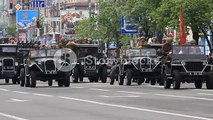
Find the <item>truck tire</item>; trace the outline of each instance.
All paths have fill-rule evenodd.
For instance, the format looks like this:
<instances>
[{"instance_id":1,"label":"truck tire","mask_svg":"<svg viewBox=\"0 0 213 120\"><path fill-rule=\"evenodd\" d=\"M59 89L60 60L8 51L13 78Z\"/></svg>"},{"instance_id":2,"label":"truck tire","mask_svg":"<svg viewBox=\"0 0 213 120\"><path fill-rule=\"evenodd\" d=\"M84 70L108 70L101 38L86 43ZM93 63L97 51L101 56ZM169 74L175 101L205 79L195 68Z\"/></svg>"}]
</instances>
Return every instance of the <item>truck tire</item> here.
<instances>
[{"instance_id":1,"label":"truck tire","mask_svg":"<svg viewBox=\"0 0 213 120\"><path fill-rule=\"evenodd\" d=\"M211 78L207 80L206 81L206 88L209 89L213 89L213 79L211 79L213 77L209 77Z\"/></svg>"},{"instance_id":2,"label":"truck tire","mask_svg":"<svg viewBox=\"0 0 213 120\"><path fill-rule=\"evenodd\" d=\"M58 85L58 87L63 87L64 84L63 79L57 79Z\"/></svg>"},{"instance_id":3,"label":"truck tire","mask_svg":"<svg viewBox=\"0 0 213 120\"><path fill-rule=\"evenodd\" d=\"M118 75L118 81L119 85L123 85L124 83L124 81L125 75Z\"/></svg>"},{"instance_id":4,"label":"truck tire","mask_svg":"<svg viewBox=\"0 0 213 120\"><path fill-rule=\"evenodd\" d=\"M102 70L101 79L102 83L106 83L107 81L107 68L105 67L104 66Z\"/></svg>"},{"instance_id":5,"label":"truck tire","mask_svg":"<svg viewBox=\"0 0 213 120\"><path fill-rule=\"evenodd\" d=\"M180 72L178 70L174 70L173 73L173 89L180 89L181 82L180 81Z\"/></svg>"},{"instance_id":6,"label":"truck tire","mask_svg":"<svg viewBox=\"0 0 213 120\"><path fill-rule=\"evenodd\" d=\"M171 80L165 80L164 83L164 88L166 89L170 89L171 88L171 84L172 84Z\"/></svg>"},{"instance_id":7,"label":"truck tire","mask_svg":"<svg viewBox=\"0 0 213 120\"><path fill-rule=\"evenodd\" d=\"M65 74L64 85L65 87L69 87L70 85L70 74L68 73Z\"/></svg>"},{"instance_id":8,"label":"truck tire","mask_svg":"<svg viewBox=\"0 0 213 120\"><path fill-rule=\"evenodd\" d=\"M53 82L53 80L51 79L49 80L48 81L48 86L52 86Z\"/></svg>"},{"instance_id":9,"label":"truck tire","mask_svg":"<svg viewBox=\"0 0 213 120\"><path fill-rule=\"evenodd\" d=\"M30 72L31 80L30 79L31 83L31 87L33 88L36 87L36 76L35 72Z\"/></svg>"},{"instance_id":10,"label":"truck tire","mask_svg":"<svg viewBox=\"0 0 213 120\"><path fill-rule=\"evenodd\" d=\"M149 84L154 85L156 84L156 82L155 78L151 78L150 81L151 83Z\"/></svg>"},{"instance_id":11,"label":"truck tire","mask_svg":"<svg viewBox=\"0 0 213 120\"><path fill-rule=\"evenodd\" d=\"M110 84L111 85L113 85L115 81L116 77L116 67L113 67L111 72L110 75L110 81L111 79Z\"/></svg>"},{"instance_id":12,"label":"truck tire","mask_svg":"<svg viewBox=\"0 0 213 120\"><path fill-rule=\"evenodd\" d=\"M202 81L195 81L194 83L195 85L196 90L197 89L201 89L202 87Z\"/></svg>"},{"instance_id":13,"label":"truck tire","mask_svg":"<svg viewBox=\"0 0 213 120\"><path fill-rule=\"evenodd\" d=\"M130 86L132 81L132 70L131 69L127 69L126 73L127 77L126 81L126 85Z\"/></svg>"},{"instance_id":14,"label":"truck tire","mask_svg":"<svg viewBox=\"0 0 213 120\"><path fill-rule=\"evenodd\" d=\"M25 83L25 72L23 68L21 68L20 73L19 79L20 81L20 86L23 87L24 87Z\"/></svg>"},{"instance_id":15,"label":"truck tire","mask_svg":"<svg viewBox=\"0 0 213 120\"><path fill-rule=\"evenodd\" d=\"M18 78L12 78L12 83L15 84L18 82Z\"/></svg>"},{"instance_id":16,"label":"truck tire","mask_svg":"<svg viewBox=\"0 0 213 120\"><path fill-rule=\"evenodd\" d=\"M28 87L32 86L30 84L30 76L26 76L26 82L25 86Z\"/></svg>"},{"instance_id":17,"label":"truck tire","mask_svg":"<svg viewBox=\"0 0 213 120\"><path fill-rule=\"evenodd\" d=\"M93 79L94 78L88 77L89 81L90 82L94 82Z\"/></svg>"},{"instance_id":18,"label":"truck tire","mask_svg":"<svg viewBox=\"0 0 213 120\"><path fill-rule=\"evenodd\" d=\"M6 82L8 85L9 81L9 78L6 78L5 80L5 84Z\"/></svg>"},{"instance_id":19,"label":"truck tire","mask_svg":"<svg viewBox=\"0 0 213 120\"><path fill-rule=\"evenodd\" d=\"M140 85L144 82L144 78L141 78L137 79L138 86L139 85Z\"/></svg>"},{"instance_id":20,"label":"truck tire","mask_svg":"<svg viewBox=\"0 0 213 120\"><path fill-rule=\"evenodd\" d=\"M73 77L73 83L78 83L79 73L78 68L76 67L74 68Z\"/></svg>"}]
</instances>

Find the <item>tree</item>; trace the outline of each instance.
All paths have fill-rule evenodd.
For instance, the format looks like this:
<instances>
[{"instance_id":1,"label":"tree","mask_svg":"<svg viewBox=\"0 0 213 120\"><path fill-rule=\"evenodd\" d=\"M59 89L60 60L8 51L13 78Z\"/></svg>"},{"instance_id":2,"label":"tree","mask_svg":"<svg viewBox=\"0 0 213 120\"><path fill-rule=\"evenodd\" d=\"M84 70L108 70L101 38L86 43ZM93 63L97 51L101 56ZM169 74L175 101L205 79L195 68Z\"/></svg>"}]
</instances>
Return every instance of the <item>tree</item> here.
<instances>
[{"instance_id":1,"label":"tree","mask_svg":"<svg viewBox=\"0 0 213 120\"><path fill-rule=\"evenodd\" d=\"M123 14L128 17L133 18L132 22L134 23L135 22L138 26L138 31L143 34L140 34L140 36L145 36L147 39L154 36L156 34L157 30L156 31L156 26L153 22L153 18L151 17L150 13L158 7L160 6L160 4L161 0L131 0L127 0L125 5L123 9L125 10Z\"/></svg>"},{"instance_id":2,"label":"tree","mask_svg":"<svg viewBox=\"0 0 213 120\"><path fill-rule=\"evenodd\" d=\"M6 34L13 37L16 37L17 33L16 28L16 24L12 24L8 26L6 30Z\"/></svg>"},{"instance_id":3,"label":"tree","mask_svg":"<svg viewBox=\"0 0 213 120\"><path fill-rule=\"evenodd\" d=\"M204 26L208 26L211 20L211 13L213 9L212 8L212 0L162 0L160 7L159 7L151 13L153 19L156 24L158 29L163 29L166 27L172 27L175 29L179 30L179 13L180 5L182 5L183 10L183 14L186 26L190 26L192 29L193 33L193 37L198 43L198 37L199 39L198 33L201 31L205 30L206 27ZM211 46L209 41L207 38L210 48Z\"/></svg>"}]
</instances>

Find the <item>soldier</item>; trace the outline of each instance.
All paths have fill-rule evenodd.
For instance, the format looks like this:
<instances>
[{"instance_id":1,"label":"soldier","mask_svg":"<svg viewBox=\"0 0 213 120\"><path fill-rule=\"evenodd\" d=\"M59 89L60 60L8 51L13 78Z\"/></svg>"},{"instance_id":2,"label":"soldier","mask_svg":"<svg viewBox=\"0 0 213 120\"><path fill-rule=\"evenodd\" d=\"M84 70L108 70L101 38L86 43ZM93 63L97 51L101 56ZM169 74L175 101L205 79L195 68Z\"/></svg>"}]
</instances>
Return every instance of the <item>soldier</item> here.
<instances>
[{"instance_id":1,"label":"soldier","mask_svg":"<svg viewBox=\"0 0 213 120\"><path fill-rule=\"evenodd\" d=\"M162 49L163 56L164 55L168 55L169 53L172 49L172 40L173 42L172 38L166 38L165 40L167 41L163 44Z\"/></svg>"},{"instance_id":2,"label":"soldier","mask_svg":"<svg viewBox=\"0 0 213 120\"><path fill-rule=\"evenodd\" d=\"M146 46L147 45L147 41L146 41L145 37L142 36L142 37L138 39L136 46L137 47L141 48Z\"/></svg>"}]
</instances>

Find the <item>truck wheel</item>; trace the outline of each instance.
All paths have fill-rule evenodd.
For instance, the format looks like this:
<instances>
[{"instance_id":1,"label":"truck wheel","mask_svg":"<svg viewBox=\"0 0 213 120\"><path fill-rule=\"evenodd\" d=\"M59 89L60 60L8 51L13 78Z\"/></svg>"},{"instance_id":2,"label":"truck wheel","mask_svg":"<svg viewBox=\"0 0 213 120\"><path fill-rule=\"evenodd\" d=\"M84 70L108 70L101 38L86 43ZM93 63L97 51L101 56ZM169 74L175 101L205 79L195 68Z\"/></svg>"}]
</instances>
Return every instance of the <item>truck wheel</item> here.
<instances>
[{"instance_id":1,"label":"truck wheel","mask_svg":"<svg viewBox=\"0 0 213 120\"><path fill-rule=\"evenodd\" d=\"M164 88L167 89L171 88L171 82L172 84L171 80L164 80Z\"/></svg>"},{"instance_id":2,"label":"truck wheel","mask_svg":"<svg viewBox=\"0 0 213 120\"><path fill-rule=\"evenodd\" d=\"M90 77L88 78L90 82L95 82L92 80L94 79Z\"/></svg>"},{"instance_id":3,"label":"truck wheel","mask_svg":"<svg viewBox=\"0 0 213 120\"><path fill-rule=\"evenodd\" d=\"M35 72L31 72L30 74L31 78L31 87L34 87L32 88L36 87L36 76Z\"/></svg>"},{"instance_id":4,"label":"truck wheel","mask_svg":"<svg viewBox=\"0 0 213 120\"><path fill-rule=\"evenodd\" d=\"M20 86L23 87L24 87L25 83L25 73L23 68L21 68L20 73L19 79L20 81Z\"/></svg>"},{"instance_id":5,"label":"truck wheel","mask_svg":"<svg viewBox=\"0 0 213 120\"><path fill-rule=\"evenodd\" d=\"M138 86L139 85L140 85L144 82L144 78L141 78L137 79Z\"/></svg>"},{"instance_id":6,"label":"truck wheel","mask_svg":"<svg viewBox=\"0 0 213 120\"><path fill-rule=\"evenodd\" d=\"M101 77L102 83L106 83L107 81L107 68L105 67L103 67L102 72L101 76L102 75Z\"/></svg>"},{"instance_id":7,"label":"truck wheel","mask_svg":"<svg viewBox=\"0 0 213 120\"><path fill-rule=\"evenodd\" d=\"M165 85L164 84L164 80L166 76L164 75L166 74L162 74L162 76L161 74L159 79L158 77L158 84L161 86Z\"/></svg>"},{"instance_id":8,"label":"truck wheel","mask_svg":"<svg viewBox=\"0 0 213 120\"><path fill-rule=\"evenodd\" d=\"M74 68L73 79L73 83L78 83L79 73L78 69L76 68Z\"/></svg>"},{"instance_id":9,"label":"truck wheel","mask_svg":"<svg viewBox=\"0 0 213 120\"><path fill-rule=\"evenodd\" d=\"M202 81L195 81L194 85L195 83L195 88L197 89L201 89L202 87Z\"/></svg>"},{"instance_id":10,"label":"truck wheel","mask_svg":"<svg viewBox=\"0 0 213 120\"><path fill-rule=\"evenodd\" d=\"M118 81L119 85L123 85L124 83L124 81L125 75L118 75Z\"/></svg>"},{"instance_id":11,"label":"truck wheel","mask_svg":"<svg viewBox=\"0 0 213 120\"><path fill-rule=\"evenodd\" d=\"M126 85L130 86L132 81L132 70L128 69L127 68L126 75L127 73Z\"/></svg>"},{"instance_id":12,"label":"truck wheel","mask_svg":"<svg viewBox=\"0 0 213 120\"><path fill-rule=\"evenodd\" d=\"M16 78L12 78L12 83L15 84L16 84L18 79Z\"/></svg>"},{"instance_id":13,"label":"truck wheel","mask_svg":"<svg viewBox=\"0 0 213 120\"><path fill-rule=\"evenodd\" d=\"M115 81L116 77L116 67L113 67L111 72L110 75L110 81L111 79L110 84L111 85L113 85Z\"/></svg>"},{"instance_id":14,"label":"truck wheel","mask_svg":"<svg viewBox=\"0 0 213 120\"><path fill-rule=\"evenodd\" d=\"M83 82L83 76L80 76L80 82Z\"/></svg>"},{"instance_id":15,"label":"truck wheel","mask_svg":"<svg viewBox=\"0 0 213 120\"><path fill-rule=\"evenodd\" d=\"M48 86L52 86L53 82L53 80L51 79L49 80L48 81Z\"/></svg>"},{"instance_id":16,"label":"truck wheel","mask_svg":"<svg viewBox=\"0 0 213 120\"><path fill-rule=\"evenodd\" d=\"M156 83L156 82L155 78L151 78L150 81L151 81L151 85L155 85Z\"/></svg>"},{"instance_id":17,"label":"truck wheel","mask_svg":"<svg viewBox=\"0 0 213 120\"><path fill-rule=\"evenodd\" d=\"M5 83L9 83L9 78L6 78L5 81Z\"/></svg>"},{"instance_id":18,"label":"truck wheel","mask_svg":"<svg viewBox=\"0 0 213 120\"><path fill-rule=\"evenodd\" d=\"M30 76L26 76L26 82L25 86L28 87L32 86L30 84Z\"/></svg>"},{"instance_id":19,"label":"truck wheel","mask_svg":"<svg viewBox=\"0 0 213 120\"><path fill-rule=\"evenodd\" d=\"M63 79L58 79L56 80L58 83L58 87L63 87L64 83L63 85Z\"/></svg>"},{"instance_id":20,"label":"truck wheel","mask_svg":"<svg viewBox=\"0 0 213 120\"><path fill-rule=\"evenodd\" d=\"M65 87L69 87L70 85L70 77L69 73L67 73L65 74L64 85Z\"/></svg>"},{"instance_id":21,"label":"truck wheel","mask_svg":"<svg viewBox=\"0 0 213 120\"><path fill-rule=\"evenodd\" d=\"M206 80L206 88L209 89L213 89L213 79L210 79ZM210 76L210 78L211 78L211 77Z\"/></svg>"},{"instance_id":22,"label":"truck wheel","mask_svg":"<svg viewBox=\"0 0 213 120\"><path fill-rule=\"evenodd\" d=\"M180 75L179 71L175 70L173 72L173 88L176 89L180 89L180 83L181 85L180 79Z\"/></svg>"},{"instance_id":23,"label":"truck wheel","mask_svg":"<svg viewBox=\"0 0 213 120\"><path fill-rule=\"evenodd\" d=\"M97 83L99 79L99 77L93 77L93 79L92 77L93 81Z\"/></svg>"}]
</instances>

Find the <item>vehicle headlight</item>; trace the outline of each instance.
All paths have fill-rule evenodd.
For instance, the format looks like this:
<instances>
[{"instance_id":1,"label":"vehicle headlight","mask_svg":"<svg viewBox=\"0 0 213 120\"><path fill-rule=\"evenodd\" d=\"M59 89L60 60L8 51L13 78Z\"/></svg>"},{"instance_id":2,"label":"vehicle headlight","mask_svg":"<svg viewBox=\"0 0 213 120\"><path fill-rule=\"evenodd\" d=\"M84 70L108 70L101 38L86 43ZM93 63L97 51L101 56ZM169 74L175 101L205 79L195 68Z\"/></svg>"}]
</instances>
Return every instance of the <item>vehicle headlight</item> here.
<instances>
[{"instance_id":1,"label":"vehicle headlight","mask_svg":"<svg viewBox=\"0 0 213 120\"><path fill-rule=\"evenodd\" d=\"M15 62L15 66L18 66L18 62Z\"/></svg>"},{"instance_id":2,"label":"vehicle headlight","mask_svg":"<svg viewBox=\"0 0 213 120\"><path fill-rule=\"evenodd\" d=\"M204 61L203 64L204 65L206 65L208 63Z\"/></svg>"},{"instance_id":3,"label":"vehicle headlight","mask_svg":"<svg viewBox=\"0 0 213 120\"><path fill-rule=\"evenodd\" d=\"M41 65L41 61L37 61L39 65L40 63Z\"/></svg>"},{"instance_id":4,"label":"vehicle headlight","mask_svg":"<svg viewBox=\"0 0 213 120\"><path fill-rule=\"evenodd\" d=\"M2 66L2 62L0 62L0 66Z\"/></svg>"},{"instance_id":5,"label":"vehicle headlight","mask_svg":"<svg viewBox=\"0 0 213 120\"><path fill-rule=\"evenodd\" d=\"M185 65L187 64L183 61L182 64Z\"/></svg>"}]
</instances>

